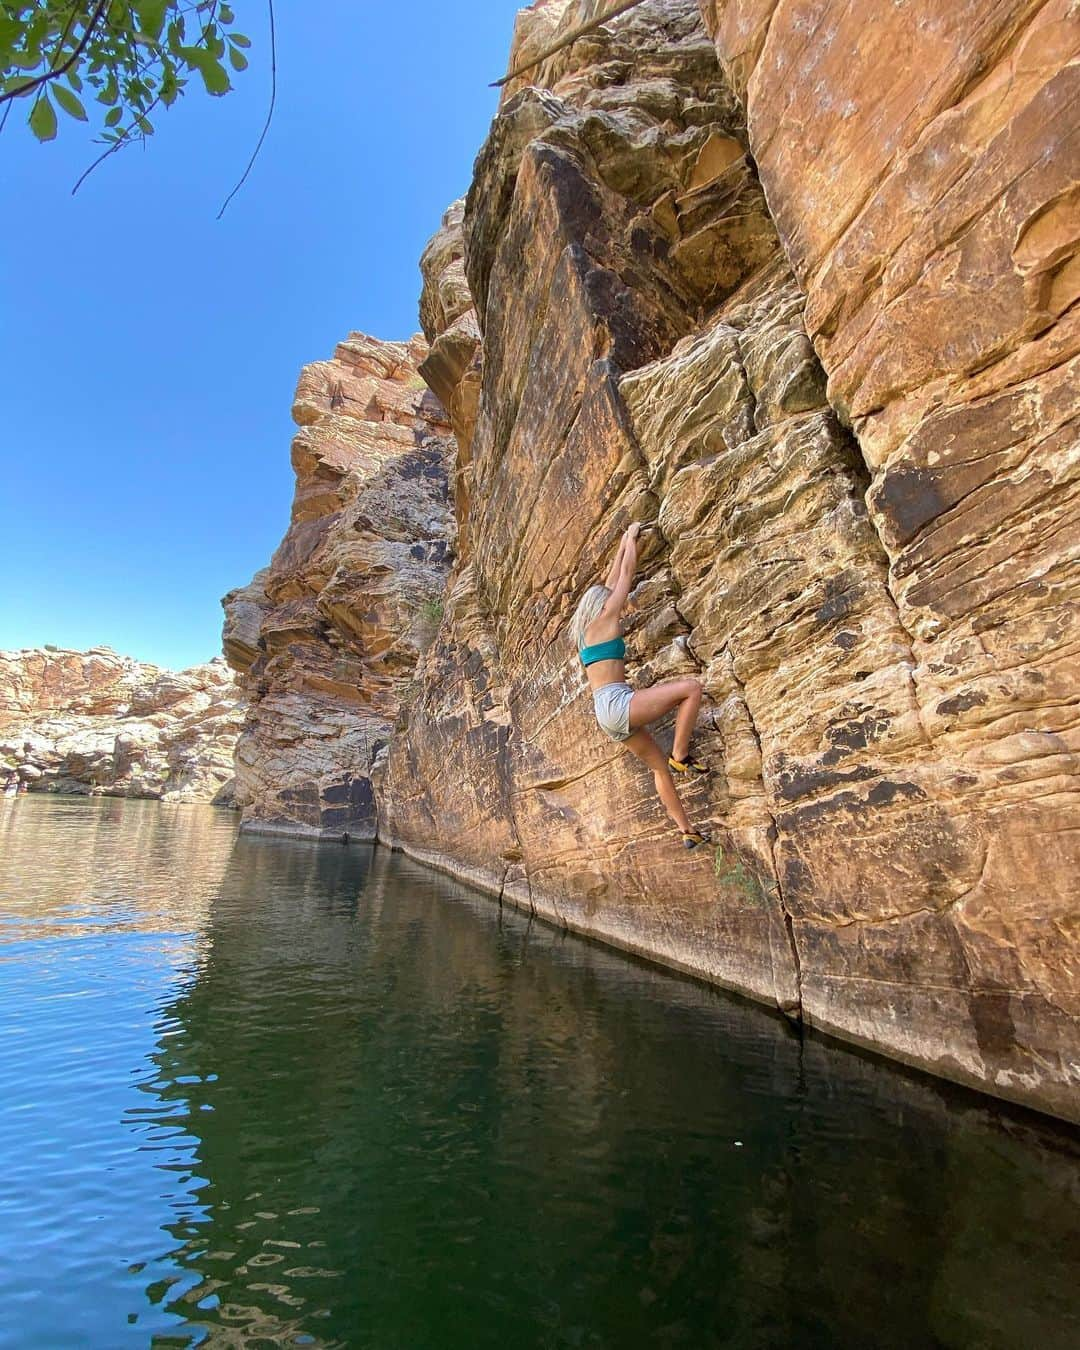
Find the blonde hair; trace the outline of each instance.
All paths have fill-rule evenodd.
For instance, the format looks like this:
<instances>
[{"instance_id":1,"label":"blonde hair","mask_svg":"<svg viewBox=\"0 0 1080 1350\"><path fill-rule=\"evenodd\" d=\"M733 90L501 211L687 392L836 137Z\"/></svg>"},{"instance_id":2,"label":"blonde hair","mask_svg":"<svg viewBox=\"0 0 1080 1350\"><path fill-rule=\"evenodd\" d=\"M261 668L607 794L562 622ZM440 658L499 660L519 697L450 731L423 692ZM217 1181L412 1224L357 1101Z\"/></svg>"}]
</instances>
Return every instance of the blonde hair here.
<instances>
[{"instance_id":1,"label":"blonde hair","mask_svg":"<svg viewBox=\"0 0 1080 1350\"><path fill-rule=\"evenodd\" d=\"M589 625L598 617L611 593L610 589L603 585L598 584L590 587L584 594L578 605L570 626L570 634L577 650L585 644L585 632Z\"/></svg>"}]
</instances>

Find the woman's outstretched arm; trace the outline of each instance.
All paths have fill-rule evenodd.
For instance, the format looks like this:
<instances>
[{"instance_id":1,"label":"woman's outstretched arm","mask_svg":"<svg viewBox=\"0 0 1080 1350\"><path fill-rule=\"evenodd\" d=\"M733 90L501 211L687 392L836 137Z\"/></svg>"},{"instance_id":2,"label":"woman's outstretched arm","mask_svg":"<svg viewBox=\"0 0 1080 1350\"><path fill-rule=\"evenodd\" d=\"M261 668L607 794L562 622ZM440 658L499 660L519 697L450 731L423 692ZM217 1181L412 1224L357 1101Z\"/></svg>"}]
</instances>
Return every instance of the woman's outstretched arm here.
<instances>
[{"instance_id":1,"label":"woman's outstretched arm","mask_svg":"<svg viewBox=\"0 0 1080 1350\"><path fill-rule=\"evenodd\" d=\"M618 616L632 588L637 562L637 537L641 527L639 522L633 522L624 534L618 560L619 564L618 574L614 576L614 585L610 586L611 593L601 613L604 617L613 618ZM614 575L614 567L609 575Z\"/></svg>"},{"instance_id":2,"label":"woman's outstretched arm","mask_svg":"<svg viewBox=\"0 0 1080 1350\"><path fill-rule=\"evenodd\" d=\"M605 588L613 590L618 581L621 571L623 558L627 540L627 534L624 530L615 557L604 582Z\"/></svg>"}]
</instances>

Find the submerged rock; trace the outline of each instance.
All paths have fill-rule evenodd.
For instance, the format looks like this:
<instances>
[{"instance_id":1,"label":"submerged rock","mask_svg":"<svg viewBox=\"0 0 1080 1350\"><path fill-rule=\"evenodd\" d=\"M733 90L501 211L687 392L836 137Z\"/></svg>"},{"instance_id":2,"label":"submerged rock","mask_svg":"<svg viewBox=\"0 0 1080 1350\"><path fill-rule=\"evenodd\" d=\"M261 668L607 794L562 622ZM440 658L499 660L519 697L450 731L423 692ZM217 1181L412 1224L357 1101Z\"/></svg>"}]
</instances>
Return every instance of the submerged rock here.
<instances>
[{"instance_id":1,"label":"submerged rock","mask_svg":"<svg viewBox=\"0 0 1080 1350\"><path fill-rule=\"evenodd\" d=\"M222 657L177 673L121 655L104 646L82 652L51 646L0 653L0 774L9 793L22 784L30 790L157 798L172 802L210 801L220 805L232 805L233 753L246 710L246 700Z\"/></svg>"}]
</instances>

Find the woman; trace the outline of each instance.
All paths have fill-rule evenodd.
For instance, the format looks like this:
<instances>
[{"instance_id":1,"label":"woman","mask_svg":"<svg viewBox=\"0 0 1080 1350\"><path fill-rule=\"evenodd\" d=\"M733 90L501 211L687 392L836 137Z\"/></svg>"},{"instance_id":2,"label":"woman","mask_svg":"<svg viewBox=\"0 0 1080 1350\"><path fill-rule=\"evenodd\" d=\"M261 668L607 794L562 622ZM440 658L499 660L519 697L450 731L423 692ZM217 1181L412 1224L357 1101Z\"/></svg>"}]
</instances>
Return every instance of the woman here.
<instances>
[{"instance_id":1,"label":"woman","mask_svg":"<svg viewBox=\"0 0 1080 1350\"><path fill-rule=\"evenodd\" d=\"M691 827L676 790L671 773L706 773L708 766L690 755L690 741L702 695L701 682L689 678L665 682L636 692L625 682L625 644L621 634L620 616L632 586L637 562L637 540L641 527L636 521L623 534L617 555L604 584L590 587L577 607L571 630L592 691L598 725L613 739L624 744L652 769L657 793L681 833L684 846L691 849L708 842L707 837ZM672 755L667 758L645 727L677 706Z\"/></svg>"}]
</instances>

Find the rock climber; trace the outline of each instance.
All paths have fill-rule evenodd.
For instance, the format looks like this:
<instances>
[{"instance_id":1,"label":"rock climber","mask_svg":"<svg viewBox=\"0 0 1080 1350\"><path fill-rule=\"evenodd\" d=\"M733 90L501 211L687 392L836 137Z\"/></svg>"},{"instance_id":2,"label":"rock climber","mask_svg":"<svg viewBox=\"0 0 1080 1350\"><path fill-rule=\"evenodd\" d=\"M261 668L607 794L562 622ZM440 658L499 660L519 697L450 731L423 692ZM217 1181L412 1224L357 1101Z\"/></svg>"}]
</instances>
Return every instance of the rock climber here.
<instances>
[{"instance_id":1,"label":"rock climber","mask_svg":"<svg viewBox=\"0 0 1080 1350\"><path fill-rule=\"evenodd\" d=\"M707 774L707 765L690 754L690 742L702 696L701 682L691 678L668 681L635 692L625 681L625 645L619 619L633 584L641 523L635 521L624 532L614 561L603 585L588 587L575 612L570 630L592 690L596 721L611 739L623 743L652 770L656 790L668 813L681 832L683 845L690 850L708 842L707 836L691 827L671 774ZM645 727L672 709L677 707L672 754L667 758Z\"/></svg>"}]
</instances>

